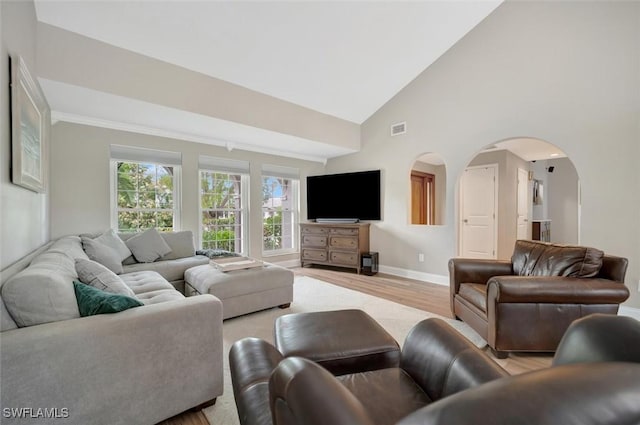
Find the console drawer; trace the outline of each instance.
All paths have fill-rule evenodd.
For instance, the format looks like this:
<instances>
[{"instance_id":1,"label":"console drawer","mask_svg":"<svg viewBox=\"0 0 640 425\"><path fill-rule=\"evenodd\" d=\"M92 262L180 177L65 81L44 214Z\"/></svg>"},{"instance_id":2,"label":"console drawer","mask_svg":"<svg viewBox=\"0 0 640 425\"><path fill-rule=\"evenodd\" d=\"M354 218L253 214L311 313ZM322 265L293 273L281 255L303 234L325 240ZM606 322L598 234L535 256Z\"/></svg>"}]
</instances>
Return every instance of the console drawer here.
<instances>
[{"instance_id":1,"label":"console drawer","mask_svg":"<svg viewBox=\"0 0 640 425\"><path fill-rule=\"evenodd\" d=\"M324 227L308 226L304 226L303 224L302 229L302 234L327 234L329 233L329 229Z\"/></svg>"},{"instance_id":2,"label":"console drawer","mask_svg":"<svg viewBox=\"0 0 640 425\"><path fill-rule=\"evenodd\" d=\"M329 245L331 248L351 250L356 250L358 246L358 240L356 237L342 236L331 236L329 239Z\"/></svg>"},{"instance_id":3,"label":"console drawer","mask_svg":"<svg viewBox=\"0 0 640 425\"><path fill-rule=\"evenodd\" d=\"M327 252L324 250L302 249L302 260L317 261L323 261L323 262L327 260Z\"/></svg>"},{"instance_id":4,"label":"console drawer","mask_svg":"<svg viewBox=\"0 0 640 425\"><path fill-rule=\"evenodd\" d=\"M302 246L305 247L311 246L320 247L325 247L327 244L327 238L326 236L314 235L303 235L302 240Z\"/></svg>"},{"instance_id":5,"label":"console drawer","mask_svg":"<svg viewBox=\"0 0 640 425\"><path fill-rule=\"evenodd\" d=\"M348 235L357 236L359 233L359 229L355 228L331 228L329 232L333 235Z\"/></svg>"},{"instance_id":6,"label":"console drawer","mask_svg":"<svg viewBox=\"0 0 640 425\"><path fill-rule=\"evenodd\" d=\"M358 253L339 252L331 251L330 254L330 259L331 263L356 266L358 265Z\"/></svg>"}]
</instances>

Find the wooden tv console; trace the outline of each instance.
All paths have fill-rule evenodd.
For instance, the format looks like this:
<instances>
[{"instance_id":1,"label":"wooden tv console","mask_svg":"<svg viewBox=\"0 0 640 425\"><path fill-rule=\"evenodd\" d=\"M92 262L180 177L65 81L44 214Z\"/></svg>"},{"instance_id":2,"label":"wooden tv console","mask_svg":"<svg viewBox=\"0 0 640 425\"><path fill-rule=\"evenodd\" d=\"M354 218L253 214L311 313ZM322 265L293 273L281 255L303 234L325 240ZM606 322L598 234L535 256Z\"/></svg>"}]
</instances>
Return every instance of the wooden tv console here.
<instances>
[{"instance_id":1,"label":"wooden tv console","mask_svg":"<svg viewBox=\"0 0 640 425\"><path fill-rule=\"evenodd\" d=\"M350 268L355 268L359 274L361 270L361 254L369 252L369 234L370 224L364 223L343 224L339 223L311 223L300 223L301 245L301 265L318 264Z\"/></svg>"}]
</instances>

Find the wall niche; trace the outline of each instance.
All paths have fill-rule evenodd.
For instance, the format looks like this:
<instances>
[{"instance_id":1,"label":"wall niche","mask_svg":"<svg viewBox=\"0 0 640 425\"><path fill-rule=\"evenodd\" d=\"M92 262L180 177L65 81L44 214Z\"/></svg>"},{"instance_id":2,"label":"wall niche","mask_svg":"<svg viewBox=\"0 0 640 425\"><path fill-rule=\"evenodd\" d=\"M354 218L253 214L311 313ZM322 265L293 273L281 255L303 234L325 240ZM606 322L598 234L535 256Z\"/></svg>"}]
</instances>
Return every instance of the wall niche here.
<instances>
[{"instance_id":1,"label":"wall niche","mask_svg":"<svg viewBox=\"0 0 640 425\"><path fill-rule=\"evenodd\" d=\"M410 198L409 219L411 224L420 225L440 225L444 224L444 218L446 182L446 167L443 159L438 153L422 153L414 162L410 171Z\"/></svg>"}]
</instances>

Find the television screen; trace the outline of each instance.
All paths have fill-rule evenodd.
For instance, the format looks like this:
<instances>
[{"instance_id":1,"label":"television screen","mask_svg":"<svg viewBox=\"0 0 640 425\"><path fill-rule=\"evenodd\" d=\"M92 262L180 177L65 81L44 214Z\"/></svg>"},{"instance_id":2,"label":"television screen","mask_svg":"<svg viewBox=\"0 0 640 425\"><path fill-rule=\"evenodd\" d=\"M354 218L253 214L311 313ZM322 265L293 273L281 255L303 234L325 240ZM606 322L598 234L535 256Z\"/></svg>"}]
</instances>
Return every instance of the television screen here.
<instances>
[{"instance_id":1,"label":"television screen","mask_svg":"<svg viewBox=\"0 0 640 425\"><path fill-rule=\"evenodd\" d=\"M355 219L362 220L381 220L380 170L359 172L314 176L307 176L307 219L312 220L351 220Z\"/></svg>"}]
</instances>

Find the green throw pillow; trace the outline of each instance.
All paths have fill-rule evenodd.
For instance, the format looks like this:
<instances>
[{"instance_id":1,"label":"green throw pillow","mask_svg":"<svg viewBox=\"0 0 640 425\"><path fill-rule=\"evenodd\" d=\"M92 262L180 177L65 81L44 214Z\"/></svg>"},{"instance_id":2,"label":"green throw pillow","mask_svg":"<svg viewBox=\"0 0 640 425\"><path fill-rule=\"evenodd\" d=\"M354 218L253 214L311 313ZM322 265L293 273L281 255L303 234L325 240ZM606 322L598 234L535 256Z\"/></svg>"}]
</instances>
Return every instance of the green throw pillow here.
<instances>
[{"instance_id":1,"label":"green throw pillow","mask_svg":"<svg viewBox=\"0 0 640 425\"><path fill-rule=\"evenodd\" d=\"M138 300L124 295L108 293L78 281L73 281L74 288L79 310L82 317L100 314L116 313L122 311L135 307L143 306L144 304Z\"/></svg>"}]
</instances>

